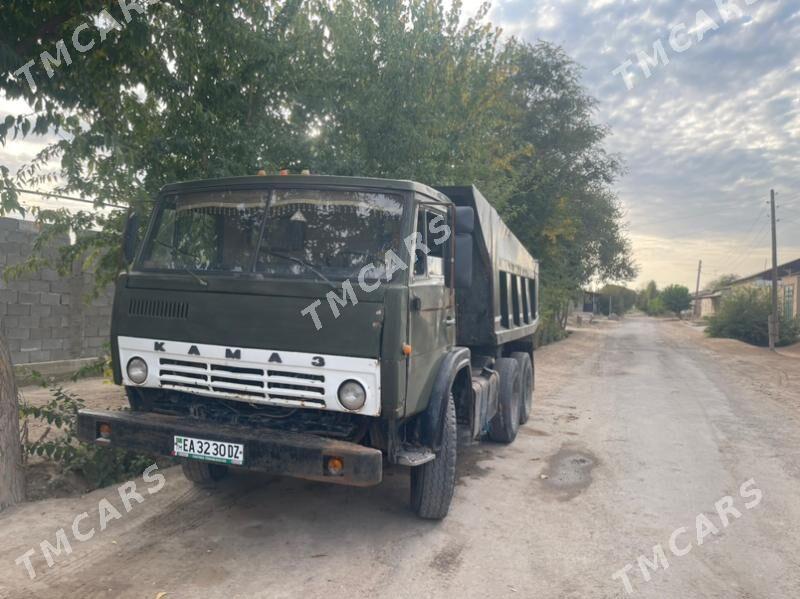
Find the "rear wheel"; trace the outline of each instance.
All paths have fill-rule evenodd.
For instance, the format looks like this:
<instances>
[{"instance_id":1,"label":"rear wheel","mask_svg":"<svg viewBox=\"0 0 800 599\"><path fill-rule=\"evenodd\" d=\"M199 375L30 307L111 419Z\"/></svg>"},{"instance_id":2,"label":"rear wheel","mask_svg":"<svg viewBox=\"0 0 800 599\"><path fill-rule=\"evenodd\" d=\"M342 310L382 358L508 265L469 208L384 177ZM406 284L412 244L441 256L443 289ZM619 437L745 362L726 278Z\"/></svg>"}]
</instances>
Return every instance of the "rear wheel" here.
<instances>
[{"instance_id":1,"label":"rear wheel","mask_svg":"<svg viewBox=\"0 0 800 599\"><path fill-rule=\"evenodd\" d=\"M411 506L418 516L425 519L442 519L447 515L453 496L455 483L457 452L457 427L454 400L451 393L447 406L441 447L437 453L435 459L423 465L411 468Z\"/></svg>"},{"instance_id":2,"label":"rear wheel","mask_svg":"<svg viewBox=\"0 0 800 599\"><path fill-rule=\"evenodd\" d=\"M500 358L496 361L495 368L499 375L498 410L496 414L490 422L489 431L489 437L492 441L509 444L515 440L520 424L521 378L518 362L513 358Z\"/></svg>"},{"instance_id":3,"label":"rear wheel","mask_svg":"<svg viewBox=\"0 0 800 599\"><path fill-rule=\"evenodd\" d=\"M523 352L514 352L510 356L517 361L519 367L521 383L521 397L519 413L519 418L520 424L525 424L529 419L532 408L534 388L534 373L531 356L527 353Z\"/></svg>"},{"instance_id":4,"label":"rear wheel","mask_svg":"<svg viewBox=\"0 0 800 599\"><path fill-rule=\"evenodd\" d=\"M194 460L185 460L181 462L182 471L185 477L196 485L203 487L213 487L216 483L227 475L228 470L225 466Z\"/></svg>"}]
</instances>

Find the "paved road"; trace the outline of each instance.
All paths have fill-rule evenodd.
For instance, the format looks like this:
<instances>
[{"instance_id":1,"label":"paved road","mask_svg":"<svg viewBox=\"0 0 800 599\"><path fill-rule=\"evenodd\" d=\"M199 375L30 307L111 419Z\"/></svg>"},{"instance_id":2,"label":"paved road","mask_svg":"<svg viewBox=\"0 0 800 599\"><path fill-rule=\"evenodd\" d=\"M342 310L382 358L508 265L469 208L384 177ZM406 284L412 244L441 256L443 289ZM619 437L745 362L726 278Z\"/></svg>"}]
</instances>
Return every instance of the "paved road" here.
<instances>
[{"instance_id":1,"label":"paved road","mask_svg":"<svg viewBox=\"0 0 800 599\"><path fill-rule=\"evenodd\" d=\"M713 344L679 323L633 318L580 330L567 341L542 350L537 357L537 399L534 416L511 447L487 444L461 448L458 487L450 516L441 525L419 521L406 509L408 474L398 469L379 487L363 490L262 477L236 477L212 494L192 489L174 469L167 472L166 485L88 541L73 543L71 556L58 556L50 569L40 555L32 559L38 575L32 583L13 559L72 522L84 509L89 515L79 526L84 531L98 523L98 502L105 496L122 511L119 498L110 488L83 497L32 503L0 516L0 588L10 597L152 597L164 590L169 598L190 597L627 597L623 577L611 577L625 566L634 597L797 597L800 593L800 390L799 361L724 342ZM661 545L668 568L659 560L655 572L642 561L648 582L639 565L639 555L654 562L654 545Z\"/></svg>"}]
</instances>

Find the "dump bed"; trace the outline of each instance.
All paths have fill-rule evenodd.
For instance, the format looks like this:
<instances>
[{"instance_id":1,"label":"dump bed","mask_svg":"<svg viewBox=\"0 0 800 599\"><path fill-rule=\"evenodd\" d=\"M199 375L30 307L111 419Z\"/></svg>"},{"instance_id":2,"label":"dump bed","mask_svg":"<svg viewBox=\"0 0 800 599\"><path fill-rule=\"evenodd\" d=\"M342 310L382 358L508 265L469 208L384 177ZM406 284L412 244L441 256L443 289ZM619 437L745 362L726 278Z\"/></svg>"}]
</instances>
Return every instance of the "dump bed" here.
<instances>
[{"instance_id":1,"label":"dump bed","mask_svg":"<svg viewBox=\"0 0 800 599\"><path fill-rule=\"evenodd\" d=\"M502 220L497 212L474 186L464 187L437 187L458 206L472 207L475 213L475 226L473 234L473 283L470 289L456 289L457 323L457 344L469 347L491 347L532 335L538 326L538 263L530 254Z\"/></svg>"}]
</instances>

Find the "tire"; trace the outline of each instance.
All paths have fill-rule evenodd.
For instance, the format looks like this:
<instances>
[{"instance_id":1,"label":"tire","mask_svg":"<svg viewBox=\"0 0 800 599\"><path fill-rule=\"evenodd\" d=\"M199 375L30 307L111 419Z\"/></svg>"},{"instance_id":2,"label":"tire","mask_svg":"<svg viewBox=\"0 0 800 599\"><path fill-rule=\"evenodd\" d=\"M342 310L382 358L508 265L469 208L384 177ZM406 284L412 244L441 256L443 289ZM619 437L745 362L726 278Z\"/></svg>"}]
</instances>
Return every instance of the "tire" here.
<instances>
[{"instance_id":1,"label":"tire","mask_svg":"<svg viewBox=\"0 0 800 599\"><path fill-rule=\"evenodd\" d=\"M521 388L521 396L519 412L519 420L520 424L525 424L529 419L533 404L534 384L534 371L531 356L524 352L514 352L510 356L517 361L520 370Z\"/></svg>"},{"instance_id":2,"label":"tire","mask_svg":"<svg viewBox=\"0 0 800 599\"><path fill-rule=\"evenodd\" d=\"M196 485L207 488L215 486L218 481L222 479L227 475L228 471L227 467L217 464L213 464L201 461L193 460L183 460L181 463L182 471L185 477Z\"/></svg>"},{"instance_id":3,"label":"tire","mask_svg":"<svg viewBox=\"0 0 800 599\"><path fill-rule=\"evenodd\" d=\"M411 507L421 519L441 520L447 515L452 499L455 485L457 452L457 427L454 401L452 393L448 401L441 448L437 453L435 459L423 465L411 468L411 480L410 499Z\"/></svg>"},{"instance_id":4,"label":"tire","mask_svg":"<svg viewBox=\"0 0 800 599\"><path fill-rule=\"evenodd\" d=\"M520 409L519 405L522 397L521 392L521 380L518 362L513 358L500 358L496 361L495 370L499 373L498 410L490 422L489 431L489 437L492 441L509 444L515 440L520 424Z\"/></svg>"}]
</instances>

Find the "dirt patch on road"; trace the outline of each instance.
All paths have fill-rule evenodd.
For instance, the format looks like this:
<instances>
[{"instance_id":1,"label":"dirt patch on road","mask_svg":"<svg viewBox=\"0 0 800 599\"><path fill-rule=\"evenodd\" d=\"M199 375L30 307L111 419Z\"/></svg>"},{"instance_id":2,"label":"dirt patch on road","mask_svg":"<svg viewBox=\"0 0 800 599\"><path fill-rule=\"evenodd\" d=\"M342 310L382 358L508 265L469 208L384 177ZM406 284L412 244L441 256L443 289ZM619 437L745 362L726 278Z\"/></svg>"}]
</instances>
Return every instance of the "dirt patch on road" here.
<instances>
[{"instance_id":1,"label":"dirt patch on road","mask_svg":"<svg viewBox=\"0 0 800 599\"><path fill-rule=\"evenodd\" d=\"M443 549L437 552L430 564L430 567L442 574L449 574L457 570L460 566L462 562L462 553L466 544L462 541L458 542L451 542Z\"/></svg>"},{"instance_id":2,"label":"dirt patch on road","mask_svg":"<svg viewBox=\"0 0 800 599\"><path fill-rule=\"evenodd\" d=\"M548 459L548 466L540 476L544 488L556 494L559 501L569 501L584 491L592 482L592 470L598 463L597 457L587 451L563 445L560 450Z\"/></svg>"}]
</instances>

